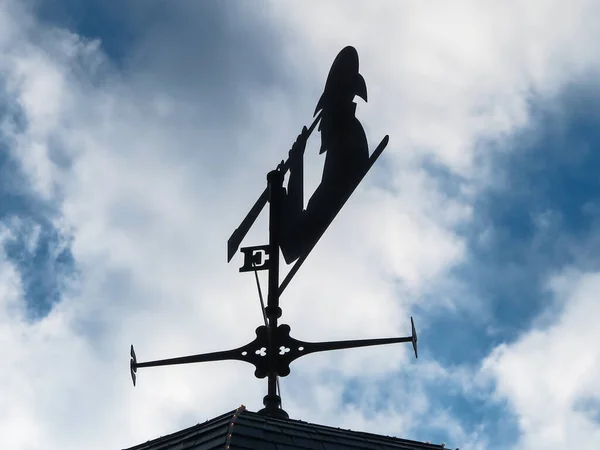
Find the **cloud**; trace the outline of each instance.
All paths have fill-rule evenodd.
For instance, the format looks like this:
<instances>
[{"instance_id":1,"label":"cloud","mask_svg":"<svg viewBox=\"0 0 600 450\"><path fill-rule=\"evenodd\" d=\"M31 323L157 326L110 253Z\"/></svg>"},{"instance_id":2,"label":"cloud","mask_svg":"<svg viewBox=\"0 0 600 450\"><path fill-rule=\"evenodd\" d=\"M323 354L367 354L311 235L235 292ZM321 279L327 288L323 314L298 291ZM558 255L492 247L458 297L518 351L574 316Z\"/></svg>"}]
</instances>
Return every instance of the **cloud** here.
<instances>
[{"instance_id":1,"label":"cloud","mask_svg":"<svg viewBox=\"0 0 600 450\"><path fill-rule=\"evenodd\" d=\"M414 155L429 154L459 173L474 176L481 152L493 150L488 141L500 146L514 131L528 124L530 102L557 94L561 87L598 64L593 43L597 32L588 21L598 11L594 2L580 1L564 12L560 3L510 2L497 5L487 2L462 2L434 7L420 3L401 7L390 1L372 5L361 2L339 3L329 1L306 9L291 2L272 2L271 7L278 19L285 23L290 42L287 62L298 61L293 67L301 73L307 73L301 63L307 55L323 55L309 67L324 70L337 49L351 41L359 50L367 80L371 80L370 72L378 75L371 84L370 101L375 107L365 111L366 117L376 116L378 120L370 120L377 131L397 130L391 151L401 164Z\"/></svg>"},{"instance_id":2,"label":"cloud","mask_svg":"<svg viewBox=\"0 0 600 450\"><path fill-rule=\"evenodd\" d=\"M498 398L506 398L511 408L517 416L521 433L519 447L556 449L574 445L583 449L596 447L600 431L595 410L598 399L600 370L598 350L590 343L599 340L595 319L599 313L595 294L600 282L600 276L596 273L579 273L570 269L552 278L549 287L563 311L549 324L524 333L514 342L498 347L485 362L483 366L485 372L494 377L497 383L496 394Z\"/></svg>"}]
</instances>

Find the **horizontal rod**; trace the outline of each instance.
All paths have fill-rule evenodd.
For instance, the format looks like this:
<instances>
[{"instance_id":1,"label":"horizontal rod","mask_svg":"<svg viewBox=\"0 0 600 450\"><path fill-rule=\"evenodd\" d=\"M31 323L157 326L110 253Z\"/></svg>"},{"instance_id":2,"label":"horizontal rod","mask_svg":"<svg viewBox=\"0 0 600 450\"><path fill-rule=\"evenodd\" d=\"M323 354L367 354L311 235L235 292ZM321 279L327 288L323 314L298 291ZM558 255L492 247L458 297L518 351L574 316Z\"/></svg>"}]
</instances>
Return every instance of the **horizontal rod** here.
<instances>
[{"instance_id":1,"label":"horizontal rod","mask_svg":"<svg viewBox=\"0 0 600 450\"><path fill-rule=\"evenodd\" d=\"M310 353L326 351L374 346L385 345L397 343L413 342L413 337L398 337L396 338L364 339L365 340L353 340L335 341L315 343L298 343L305 348L301 353Z\"/></svg>"},{"instance_id":2,"label":"horizontal rod","mask_svg":"<svg viewBox=\"0 0 600 450\"><path fill-rule=\"evenodd\" d=\"M152 367L183 364L229 360L237 360L246 361L241 357L236 356L239 352L232 350L224 351L180 357L167 359L136 363L134 368Z\"/></svg>"}]
</instances>

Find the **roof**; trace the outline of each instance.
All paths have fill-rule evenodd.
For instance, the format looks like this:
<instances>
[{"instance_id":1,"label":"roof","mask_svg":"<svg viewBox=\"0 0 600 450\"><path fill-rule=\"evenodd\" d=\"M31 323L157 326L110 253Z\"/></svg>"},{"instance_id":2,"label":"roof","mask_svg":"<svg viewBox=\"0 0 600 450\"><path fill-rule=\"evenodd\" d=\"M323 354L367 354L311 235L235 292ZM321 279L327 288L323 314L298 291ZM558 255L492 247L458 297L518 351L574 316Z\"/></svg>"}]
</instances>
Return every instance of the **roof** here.
<instances>
[{"instance_id":1,"label":"roof","mask_svg":"<svg viewBox=\"0 0 600 450\"><path fill-rule=\"evenodd\" d=\"M444 444L438 445L379 435L313 424L297 420L276 418L248 411L242 406L237 409L205 422L180 431L124 450L210 450L214 449L245 450L423 450L444 449Z\"/></svg>"}]
</instances>

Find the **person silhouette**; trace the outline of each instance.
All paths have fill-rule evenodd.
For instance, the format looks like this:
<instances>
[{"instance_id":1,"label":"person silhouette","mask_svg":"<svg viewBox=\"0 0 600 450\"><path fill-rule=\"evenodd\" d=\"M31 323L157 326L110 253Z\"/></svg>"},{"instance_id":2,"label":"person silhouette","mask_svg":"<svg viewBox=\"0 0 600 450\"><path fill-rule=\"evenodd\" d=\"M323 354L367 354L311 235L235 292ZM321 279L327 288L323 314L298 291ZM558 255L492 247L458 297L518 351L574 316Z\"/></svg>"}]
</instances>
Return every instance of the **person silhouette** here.
<instances>
[{"instance_id":1,"label":"person silhouette","mask_svg":"<svg viewBox=\"0 0 600 450\"><path fill-rule=\"evenodd\" d=\"M367 171L369 166L369 153L367 140L363 127L355 115L356 105L354 99L356 95L367 101L366 83L358 70L358 54L353 47L347 46L338 54L330 70L323 93L317 105L314 115L321 111L321 117L318 130L321 135L320 155L326 152L322 179L304 210L303 187L303 157L308 136L308 129L304 127L289 153L290 173L281 221L280 245L285 261L289 264L311 250Z\"/></svg>"}]
</instances>

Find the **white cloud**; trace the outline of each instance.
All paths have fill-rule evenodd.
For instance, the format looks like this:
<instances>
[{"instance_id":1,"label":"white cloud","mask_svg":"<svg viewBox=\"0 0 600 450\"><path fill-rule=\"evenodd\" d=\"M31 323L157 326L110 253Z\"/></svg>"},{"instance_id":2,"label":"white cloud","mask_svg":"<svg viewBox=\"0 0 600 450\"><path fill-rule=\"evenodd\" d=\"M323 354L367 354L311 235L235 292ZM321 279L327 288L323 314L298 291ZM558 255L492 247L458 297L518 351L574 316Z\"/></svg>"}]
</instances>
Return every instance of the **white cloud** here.
<instances>
[{"instance_id":1,"label":"white cloud","mask_svg":"<svg viewBox=\"0 0 600 450\"><path fill-rule=\"evenodd\" d=\"M237 274L237 262L225 265L225 242L264 186L264 175L286 152L302 125L309 121L333 56L347 43L357 46L369 91L370 102L359 109L372 146L386 133L392 141L378 170L389 167L390 191L374 188L376 174L354 195L283 297L284 317L298 338L308 340L382 336L409 332L409 309L421 291L435 288L450 267L465 258L464 244L453 228L471 217L468 200L449 199L419 166L421 157L431 155L468 179L478 179L475 160L482 139L500 139L527 123L529 91L549 95L598 61L590 43L597 27L576 20L591 15L580 3L560 11L560 25L552 8L525 11L519 2L484 7L480 2L458 7L398 6L397 2L316 3L305 9L292 2L274 2L258 13L269 18L283 40L282 75L293 74L294 94L278 86L246 93L247 113L220 126L199 120L218 105L195 103L172 93L177 85L180 74L164 69L171 84L155 85L143 70L114 74L97 44L63 31L46 29L15 7L0 10L0 23L22 23L24 28L0 31L1 69L12 100L20 105L28 122L25 131L4 124L33 186L42 198L59 201L60 214L54 223L72 239L72 251L80 272L79 281L47 318L33 324L5 313L22 299L18 274L6 261L2 289L2 337L14 344L0 350L12 368L0 386L0 399L19 410L0 423L13 448L108 448L132 445L205 419L243 403L258 410L266 383L251 379L252 368L235 363L139 370L139 386L132 390L128 376L128 345L135 342L139 361L235 347L253 339L253 330L261 320L252 276ZM307 357L282 384L288 410L298 418L382 432L394 425L394 434L407 437L412 423L399 403L372 417L341 404L341 397L324 375L373 377L393 373L409 360L408 347L389 352L377 349ZM398 387L398 398L408 398L423 416L431 415L425 392L416 384ZM450 432L459 439L473 435L446 417ZM57 165L51 153L55 145L71 165ZM255 244L267 235L256 229L250 238ZM398 299L396 280L409 287ZM324 403L306 404L303 395ZM331 9L345 13L332 21ZM90 82L101 72L103 83ZM335 317L334 326L321 313Z\"/></svg>"},{"instance_id":2,"label":"white cloud","mask_svg":"<svg viewBox=\"0 0 600 450\"><path fill-rule=\"evenodd\" d=\"M562 310L554 320L525 333L512 343L503 345L496 349L483 364L484 373L491 375L497 384L496 394L499 399L506 399L517 416L522 435L516 447L525 449L542 448L551 450L571 447L585 449L595 449L600 439L600 425L592 412L581 407L582 403L599 398L600 384L600 351L593 343L600 340L596 319L600 313L596 294L600 286L600 273L579 273L568 270L551 280L550 287Z\"/></svg>"},{"instance_id":3,"label":"white cloud","mask_svg":"<svg viewBox=\"0 0 600 450\"><path fill-rule=\"evenodd\" d=\"M546 97L554 95L563 85L597 67L598 61L595 45L599 32L592 19L598 15L598 2L582 0L565 6L561 1L489 2L462 1L433 6L421 1L399 6L396 1L380 1L376 3L326 1L306 7L291 1L271 2L271 10L285 25L282 29L289 39L288 64L303 75L326 70L330 60L341 47L350 44L358 49L370 96L369 105L363 113L372 130L371 139L384 133L392 134L389 152L403 165L416 154L431 153L452 169L470 177L476 177L474 159L483 149L480 141L489 139L499 144L515 130L526 125L529 119L528 102L535 96ZM315 55L310 64L306 64L309 55Z\"/></svg>"}]
</instances>

